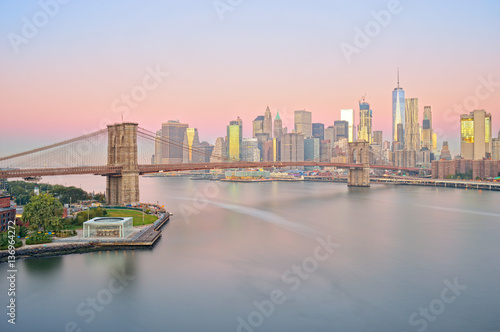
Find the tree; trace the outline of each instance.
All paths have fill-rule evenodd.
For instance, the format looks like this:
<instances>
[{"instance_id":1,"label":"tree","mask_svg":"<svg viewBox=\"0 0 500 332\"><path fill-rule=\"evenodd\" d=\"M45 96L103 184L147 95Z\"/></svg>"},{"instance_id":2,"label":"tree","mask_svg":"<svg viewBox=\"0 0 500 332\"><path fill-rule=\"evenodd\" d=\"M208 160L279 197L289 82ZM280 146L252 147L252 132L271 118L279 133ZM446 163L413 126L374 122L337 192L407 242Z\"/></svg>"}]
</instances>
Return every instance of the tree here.
<instances>
[{"instance_id":1,"label":"tree","mask_svg":"<svg viewBox=\"0 0 500 332\"><path fill-rule=\"evenodd\" d=\"M96 208L92 208L88 211L83 211L78 213L75 218L73 223L76 224L80 225L82 224L89 219L92 219L98 217L102 217L106 216L108 212L104 208L100 207Z\"/></svg>"},{"instance_id":2,"label":"tree","mask_svg":"<svg viewBox=\"0 0 500 332\"><path fill-rule=\"evenodd\" d=\"M21 238L23 238L27 236L28 234L28 229L24 226L15 226L16 232L15 230L15 234Z\"/></svg>"},{"instance_id":3,"label":"tree","mask_svg":"<svg viewBox=\"0 0 500 332\"><path fill-rule=\"evenodd\" d=\"M105 201L105 195L102 193L98 193L94 195L94 199L98 201L99 202L104 203Z\"/></svg>"},{"instance_id":4,"label":"tree","mask_svg":"<svg viewBox=\"0 0 500 332\"><path fill-rule=\"evenodd\" d=\"M29 203L24 207L24 211L22 217L22 221L29 221L31 229L37 230L41 228L43 231L48 230L58 230L62 228L62 223L61 218L63 214L63 207L60 201L49 194L41 194L37 196L32 196Z\"/></svg>"},{"instance_id":5,"label":"tree","mask_svg":"<svg viewBox=\"0 0 500 332\"><path fill-rule=\"evenodd\" d=\"M86 192L80 188L77 188L73 186L67 187L60 185L53 185L50 190L51 194L58 198L62 204L68 204L72 201L74 203L81 200L86 200L91 199L91 195Z\"/></svg>"}]
</instances>

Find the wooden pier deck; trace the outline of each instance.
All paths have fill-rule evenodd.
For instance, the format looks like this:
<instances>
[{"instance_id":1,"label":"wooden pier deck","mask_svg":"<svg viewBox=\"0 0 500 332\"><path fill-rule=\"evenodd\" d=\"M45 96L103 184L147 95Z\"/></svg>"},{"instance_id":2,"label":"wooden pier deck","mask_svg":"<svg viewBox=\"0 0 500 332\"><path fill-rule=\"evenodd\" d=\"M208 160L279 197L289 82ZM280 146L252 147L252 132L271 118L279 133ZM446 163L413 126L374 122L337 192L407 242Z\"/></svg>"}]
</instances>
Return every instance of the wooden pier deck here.
<instances>
[{"instance_id":1,"label":"wooden pier deck","mask_svg":"<svg viewBox=\"0 0 500 332\"><path fill-rule=\"evenodd\" d=\"M92 241L91 244L97 246L119 246L142 247L152 247L162 235L162 231L161 229L170 219L171 214L167 212L162 216L157 221L135 235L129 240L119 241Z\"/></svg>"}]
</instances>

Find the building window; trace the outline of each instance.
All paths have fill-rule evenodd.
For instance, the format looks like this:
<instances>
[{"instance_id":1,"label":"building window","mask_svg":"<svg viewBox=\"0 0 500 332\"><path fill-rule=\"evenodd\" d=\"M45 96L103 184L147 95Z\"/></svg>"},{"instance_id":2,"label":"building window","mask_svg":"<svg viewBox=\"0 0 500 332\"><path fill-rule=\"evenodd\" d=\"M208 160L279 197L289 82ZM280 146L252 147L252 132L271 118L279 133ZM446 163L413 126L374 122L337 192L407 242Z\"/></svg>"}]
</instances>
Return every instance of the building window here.
<instances>
[{"instance_id":1,"label":"building window","mask_svg":"<svg viewBox=\"0 0 500 332\"><path fill-rule=\"evenodd\" d=\"M461 120L461 134L462 142L465 143L474 143L474 123L473 119L466 118L462 119Z\"/></svg>"}]
</instances>

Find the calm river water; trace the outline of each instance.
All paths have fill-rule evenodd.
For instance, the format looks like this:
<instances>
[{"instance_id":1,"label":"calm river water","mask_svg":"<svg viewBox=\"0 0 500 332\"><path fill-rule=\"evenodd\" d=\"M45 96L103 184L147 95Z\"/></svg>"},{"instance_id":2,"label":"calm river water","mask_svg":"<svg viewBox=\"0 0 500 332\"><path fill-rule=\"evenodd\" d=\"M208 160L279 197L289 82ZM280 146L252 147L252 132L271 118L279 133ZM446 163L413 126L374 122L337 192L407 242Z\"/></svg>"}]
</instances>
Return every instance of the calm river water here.
<instances>
[{"instance_id":1,"label":"calm river water","mask_svg":"<svg viewBox=\"0 0 500 332\"><path fill-rule=\"evenodd\" d=\"M500 193L496 192L436 188L374 185L369 189L349 188L344 184L320 183L223 183L204 181L192 181L185 178L141 178L141 201L161 202L174 215L163 230L163 237L153 250L107 252L18 261L17 286L17 325L8 325L4 309L7 302L7 264L0 264L0 289L3 308L0 331L194 331L500 331ZM82 176L47 179L53 183L81 186L87 190L103 191L105 182L103 177Z\"/></svg>"}]
</instances>

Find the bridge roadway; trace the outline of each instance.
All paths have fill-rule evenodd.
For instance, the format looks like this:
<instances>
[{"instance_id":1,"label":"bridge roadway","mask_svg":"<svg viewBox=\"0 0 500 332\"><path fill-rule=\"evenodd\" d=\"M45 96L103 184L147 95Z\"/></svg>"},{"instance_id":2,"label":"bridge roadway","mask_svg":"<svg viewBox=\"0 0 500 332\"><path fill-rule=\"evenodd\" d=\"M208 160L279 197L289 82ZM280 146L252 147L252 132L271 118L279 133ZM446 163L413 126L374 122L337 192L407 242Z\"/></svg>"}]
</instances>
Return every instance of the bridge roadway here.
<instances>
[{"instance_id":1,"label":"bridge roadway","mask_svg":"<svg viewBox=\"0 0 500 332\"><path fill-rule=\"evenodd\" d=\"M304 162L231 162L209 163L191 163L169 164L138 165L138 171L140 175L150 173L180 171L193 170L216 169L247 168L278 168L283 167L306 166L333 167L350 169L363 168L363 164L334 163L328 162L312 162L306 161ZM120 175L122 170L122 166L82 166L78 167L42 168L10 169L0 171L0 178L20 178L49 176L93 174L94 175ZM392 170L398 170L414 172L418 172L423 169L415 168L404 168L386 165L369 165L371 169Z\"/></svg>"},{"instance_id":2,"label":"bridge roadway","mask_svg":"<svg viewBox=\"0 0 500 332\"><path fill-rule=\"evenodd\" d=\"M15 178L38 177L47 176L70 175L90 174L99 175L117 175L121 174L122 168L121 166L82 166L78 167L71 167L49 168L36 168L16 169L0 170L0 179L5 178Z\"/></svg>"}]
</instances>

